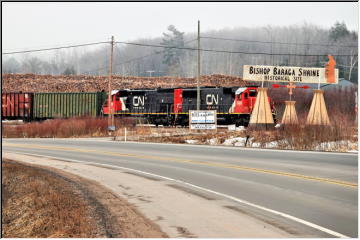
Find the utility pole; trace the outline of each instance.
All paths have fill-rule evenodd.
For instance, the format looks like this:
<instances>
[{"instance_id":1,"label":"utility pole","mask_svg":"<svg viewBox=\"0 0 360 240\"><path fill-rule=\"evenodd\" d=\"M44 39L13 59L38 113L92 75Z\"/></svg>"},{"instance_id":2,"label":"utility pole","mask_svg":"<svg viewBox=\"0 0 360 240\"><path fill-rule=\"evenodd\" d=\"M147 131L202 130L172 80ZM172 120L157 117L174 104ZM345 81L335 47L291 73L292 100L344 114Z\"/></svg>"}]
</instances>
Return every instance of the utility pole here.
<instances>
[{"instance_id":1,"label":"utility pole","mask_svg":"<svg viewBox=\"0 0 360 240\"><path fill-rule=\"evenodd\" d=\"M198 19L198 40L197 38L198 42L198 63L197 80L197 110L200 110L200 89L199 85L200 79L200 22Z\"/></svg>"},{"instance_id":2,"label":"utility pole","mask_svg":"<svg viewBox=\"0 0 360 240\"><path fill-rule=\"evenodd\" d=\"M156 72L153 70L149 70L145 72L149 73L149 76L152 77L152 73Z\"/></svg>"},{"instance_id":3,"label":"utility pole","mask_svg":"<svg viewBox=\"0 0 360 240\"><path fill-rule=\"evenodd\" d=\"M112 36L111 41L110 55L109 64L109 76L108 86L109 90L108 97L108 105L109 109L108 124L108 130L111 131L115 131L114 118L113 108L112 103L112 94L111 96L112 90L112 79L113 61L113 54L114 40L114 36Z\"/></svg>"}]
</instances>

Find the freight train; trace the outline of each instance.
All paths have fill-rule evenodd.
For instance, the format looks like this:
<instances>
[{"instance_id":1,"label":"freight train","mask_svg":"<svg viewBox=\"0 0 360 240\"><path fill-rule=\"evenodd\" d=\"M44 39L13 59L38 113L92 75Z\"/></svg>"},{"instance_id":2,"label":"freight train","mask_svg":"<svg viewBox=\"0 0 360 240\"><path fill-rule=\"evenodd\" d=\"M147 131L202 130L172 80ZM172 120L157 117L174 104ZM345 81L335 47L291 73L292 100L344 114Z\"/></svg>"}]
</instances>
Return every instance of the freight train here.
<instances>
[{"instance_id":1,"label":"freight train","mask_svg":"<svg viewBox=\"0 0 360 240\"><path fill-rule=\"evenodd\" d=\"M170 125L180 125L185 126L189 124L189 110L196 110L197 106L197 88L159 88L155 89L132 89L112 90L111 109L109 106L106 92L84 93L2 93L2 119L14 119L35 120L53 118L64 118L78 116L106 116L110 114L120 117L144 118L150 124L169 126ZM233 124L247 126L254 106L257 94L257 86L250 86L246 87L200 87L200 110L217 110L217 124ZM273 102L269 99L274 119L276 114Z\"/></svg>"},{"instance_id":2,"label":"freight train","mask_svg":"<svg viewBox=\"0 0 360 240\"><path fill-rule=\"evenodd\" d=\"M103 92L77 93L2 93L1 105L2 113L1 115L2 119L11 120L20 119L27 121L50 119L57 118L66 118L78 116L88 116L95 117L100 115L104 101L106 100L106 94Z\"/></svg>"}]
</instances>

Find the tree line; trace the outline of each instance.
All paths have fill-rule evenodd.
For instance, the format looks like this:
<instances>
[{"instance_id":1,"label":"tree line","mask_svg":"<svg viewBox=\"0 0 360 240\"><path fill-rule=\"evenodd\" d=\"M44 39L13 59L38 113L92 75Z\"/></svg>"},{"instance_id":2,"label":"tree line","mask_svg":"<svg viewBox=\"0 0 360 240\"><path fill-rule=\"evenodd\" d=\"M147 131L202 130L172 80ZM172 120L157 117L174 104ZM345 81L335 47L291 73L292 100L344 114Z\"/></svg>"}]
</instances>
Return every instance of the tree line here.
<instances>
[{"instance_id":1,"label":"tree line","mask_svg":"<svg viewBox=\"0 0 360 240\"><path fill-rule=\"evenodd\" d=\"M264 27L247 28L243 27L210 31L201 33L201 49L215 49L221 52L201 51L201 74L205 75L212 74L237 75L242 76L242 66L248 64L286 66L323 67L327 61L327 54L334 55L341 78L347 79L357 83L358 73L357 63L358 59L358 32L350 31L344 23L337 22L329 29L306 23L302 25L295 25L283 27L269 25ZM157 48L146 46L128 45L119 43L115 45L113 69L114 74L129 76L163 76L167 75L183 77L191 77L197 75L197 51L182 49L180 48L197 48L197 33L183 33L171 24L160 37L149 39L137 39L137 43L156 45L173 46L178 48ZM45 54L32 53L13 55L3 55L2 73L28 73L57 75L62 74L68 75L75 74L102 75L108 74L108 69L110 45L105 44L100 47L86 47L63 50L58 50ZM306 56L308 55L322 55L320 56ZM265 55L260 53L269 53Z\"/></svg>"}]
</instances>

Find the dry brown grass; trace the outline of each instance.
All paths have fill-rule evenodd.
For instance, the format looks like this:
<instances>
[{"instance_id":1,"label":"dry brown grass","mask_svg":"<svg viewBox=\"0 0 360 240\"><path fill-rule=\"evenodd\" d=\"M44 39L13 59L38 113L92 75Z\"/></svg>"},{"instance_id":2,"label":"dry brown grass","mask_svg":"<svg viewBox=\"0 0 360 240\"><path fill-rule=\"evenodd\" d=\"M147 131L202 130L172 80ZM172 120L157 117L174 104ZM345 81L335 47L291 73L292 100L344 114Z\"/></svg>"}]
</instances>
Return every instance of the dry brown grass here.
<instances>
[{"instance_id":1,"label":"dry brown grass","mask_svg":"<svg viewBox=\"0 0 360 240\"><path fill-rule=\"evenodd\" d=\"M2 127L2 136L6 138L58 138L81 137L96 137L109 136L108 131L108 119L105 117L100 117L96 118L90 117L73 117L75 118L61 119L51 119L39 122L33 122L21 124L4 124ZM115 125L117 129L126 126L132 128L135 124L134 120L126 118L122 119L116 118L115 121Z\"/></svg>"},{"instance_id":2,"label":"dry brown grass","mask_svg":"<svg viewBox=\"0 0 360 240\"><path fill-rule=\"evenodd\" d=\"M249 136L253 143L260 143L260 147L265 147L268 142L276 142L279 149L308 150L339 151L356 150L353 146L347 146L347 141L353 143L357 143L357 124L355 123L354 104L354 93L356 89L353 88L337 89L326 91L325 96L328 111L331 123L330 127L314 127L305 125L307 115L307 111L310 107L312 95L306 94L304 90L296 90L294 98L297 102L297 111L300 125L266 131L254 131L248 130L244 132L229 132L225 129L219 129L215 132L213 131L201 132L191 131L187 128L165 127L161 127L157 128L143 125L136 125L137 120L130 118L115 118L115 124L117 131L112 134L116 140L125 140L125 127L127 130L127 140L132 141L162 142L171 143L186 143L187 140L197 140L197 144L222 144L227 138ZM102 137L109 136L107 128L108 124L108 118L86 118L57 119L40 122L34 122L21 125L12 125L4 124L2 131L3 137ZM284 93L272 92L274 99L278 99L278 105L284 100ZM333 149L326 147L328 142L332 142ZM282 111L281 108L277 116L281 121Z\"/></svg>"},{"instance_id":3,"label":"dry brown grass","mask_svg":"<svg viewBox=\"0 0 360 240\"><path fill-rule=\"evenodd\" d=\"M78 192L76 192L69 182L56 175L50 173L39 168L30 167L11 161L3 160L2 165L3 172L2 179L2 187L3 191L2 196L3 209L2 214L2 236L8 238L25 238L50 237L54 238L61 237L76 237L80 238L91 237L104 237L98 231L96 222L90 212L89 208Z\"/></svg>"},{"instance_id":4,"label":"dry brown grass","mask_svg":"<svg viewBox=\"0 0 360 240\"><path fill-rule=\"evenodd\" d=\"M106 136L108 123L107 122L107 118L91 118L82 117L80 118L58 119L54 119L38 122L25 123L21 125L4 125L2 131L4 137L26 137L30 138L39 137L86 137Z\"/></svg>"},{"instance_id":5,"label":"dry brown grass","mask_svg":"<svg viewBox=\"0 0 360 240\"><path fill-rule=\"evenodd\" d=\"M244 133L240 132L228 132L227 129L217 129L215 132L214 130L200 131L189 130L188 128L150 128L152 134L148 135L142 135L136 136L135 134L132 138L131 131L128 137L129 140L133 139L135 140L147 142L172 143L186 143L187 140L196 140L198 144L209 144L210 139L216 139L217 144L222 144L227 138L232 137L244 136Z\"/></svg>"},{"instance_id":6,"label":"dry brown grass","mask_svg":"<svg viewBox=\"0 0 360 240\"><path fill-rule=\"evenodd\" d=\"M338 151L358 150L352 146L348 146L347 142L355 143L358 141L357 136L357 127L352 117L347 115L335 114L331 120L331 126L314 126L302 124L290 126L284 126L276 130L266 131L247 131L247 133L250 137L254 137L252 141L260 143L260 146L265 146L266 143L272 142L276 142L278 146L277 149L303 150ZM305 123L306 119L305 116L300 116L299 119L301 123Z\"/></svg>"}]
</instances>

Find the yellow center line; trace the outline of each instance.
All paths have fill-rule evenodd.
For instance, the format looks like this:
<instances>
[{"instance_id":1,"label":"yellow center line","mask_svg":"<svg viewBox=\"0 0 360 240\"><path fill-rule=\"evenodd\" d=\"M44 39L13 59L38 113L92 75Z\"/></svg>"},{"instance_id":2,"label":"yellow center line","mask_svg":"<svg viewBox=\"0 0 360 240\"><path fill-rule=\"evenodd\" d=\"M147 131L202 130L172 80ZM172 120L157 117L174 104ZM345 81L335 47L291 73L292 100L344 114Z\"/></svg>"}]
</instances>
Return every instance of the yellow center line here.
<instances>
[{"instance_id":1,"label":"yellow center line","mask_svg":"<svg viewBox=\"0 0 360 240\"><path fill-rule=\"evenodd\" d=\"M77 152L91 152L105 155L125 157L138 158L168 161L186 163L201 165L234 169L274 175L283 176L321 182L332 184L340 185L348 187L353 187L357 188L358 184L350 182L331 179L311 176L304 175L293 173L263 169L243 166L223 163L194 160L178 158L168 157L155 156L136 154L122 153L116 152L102 151L87 149L67 147L49 146L40 145L24 144L20 144L6 143L5 141L4 146L9 146L25 148L36 149L59 150Z\"/></svg>"}]
</instances>

